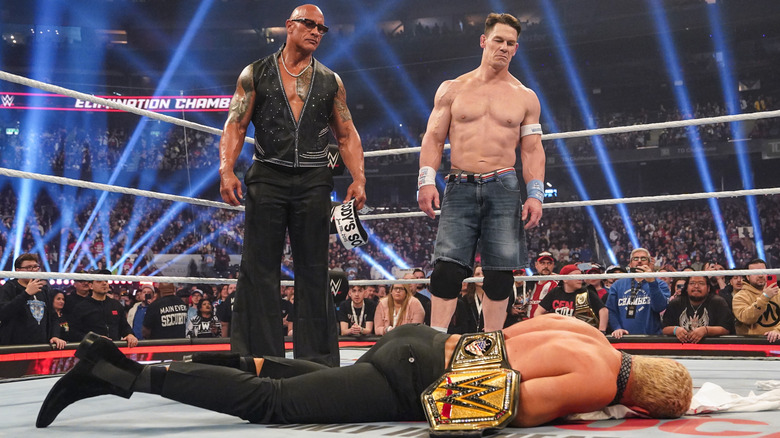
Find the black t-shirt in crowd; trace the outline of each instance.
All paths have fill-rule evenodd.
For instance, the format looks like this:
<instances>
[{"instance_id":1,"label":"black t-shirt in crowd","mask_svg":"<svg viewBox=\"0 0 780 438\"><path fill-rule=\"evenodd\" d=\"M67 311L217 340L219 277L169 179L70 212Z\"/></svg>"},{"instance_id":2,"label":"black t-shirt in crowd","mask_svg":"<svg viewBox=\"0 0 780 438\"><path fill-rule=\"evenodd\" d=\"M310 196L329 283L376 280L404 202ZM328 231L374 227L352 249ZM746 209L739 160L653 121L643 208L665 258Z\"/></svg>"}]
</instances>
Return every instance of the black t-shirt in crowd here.
<instances>
[{"instance_id":1,"label":"black t-shirt in crowd","mask_svg":"<svg viewBox=\"0 0 780 438\"><path fill-rule=\"evenodd\" d=\"M80 339L84 337L87 333L91 331L116 341L134 332L127 321L124 309L120 302L107 297L102 302L91 297L82 301L76 305L73 312L69 317L69 324L74 337Z\"/></svg>"},{"instance_id":2,"label":"black t-shirt in crowd","mask_svg":"<svg viewBox=\"0 0 780 438\"><path fill-rule=\"evenodd\" d=\"M170 295L159 298L148 306L142 325L151 331L149 339L171 339L184 338L186 335L186 328L188 308L179 297L174 295Z\"/></svg>"},{"instance_id":3,"label":"black t-shirt in crowd","mask_svg":"<svg viewBox=\"0 0 780 438\"><path fill-rule=\"evenodd\" d=\"M688 331L704 326L709 327L718 326L726 328L730 333L734 333L734 316L723 297L712 294L699 306L694 307L686 297L677 297L671 300L663 316L663 326L678 326L682 327Z\"/></svg>"},{"instance_id":4,"label":"black t-shirt in crowd","mask_svg":"<svg viewBox=\"0 0 780 438\"><path fill-rule=\"evenodd\" d=\"M581 289L575 292L569 293L565 292L562 286L560 285L551 290L542 300L539 305L549 313L556 313L565 316L574 316L575 306L575 299L576 295L585 291L585 289ZM597 317L599 311L604 305L595 290L587 288L589 305Z\"/></svg>"},{"instance_id":5,"label":"black t-shirt in crowd","mask_svg":"<svg viewBox=\"0 0 780 438\"><path fill-rule=\"evenodd\" d=\"M337 317L339 322L346 322L350 328L358 319L360 322L360 326L364 328L366 327L366 322L373 322L376 308L376 304L370 300L364 300L362 307L353 309L353 303L351 299L341 304L337 312Z\"/></svg>"}]
</instances>

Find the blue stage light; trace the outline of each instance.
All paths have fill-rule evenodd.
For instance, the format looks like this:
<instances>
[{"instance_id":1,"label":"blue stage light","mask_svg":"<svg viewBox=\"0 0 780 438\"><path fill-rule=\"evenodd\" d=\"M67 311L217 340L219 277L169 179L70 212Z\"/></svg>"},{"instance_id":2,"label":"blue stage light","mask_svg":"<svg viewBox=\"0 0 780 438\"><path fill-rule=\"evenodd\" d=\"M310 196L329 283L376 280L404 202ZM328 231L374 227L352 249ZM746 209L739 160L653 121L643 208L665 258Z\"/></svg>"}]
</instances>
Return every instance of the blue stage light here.
<instances>
[{"instance_id":1,"label":"blue stage light","mask_svg":"<svg viewBox=\"0 0 780 438\"><path fill-rule=\"evenodd\" d=\"M541 2L553 35L558 55L562 58L569 84L575 96L578 107L587 129L596 129L597 127L594 122L594 113L585 94L583 85L576 66L566 41L565 33L560 24L558 15L552 2L547 0ZM607 180L613 198L622 198L623 194L618 181L611 166L611 161L601 136L592 136L591 140L604 176ZM634 248L641 247L627 208L624 204L618 204L616 207L622 219L626 233Z\"/></svg>"},{"instance_id":2,"label":"blue stage light","mask_svg":"<svg viewBox=\"0 0 780 438\"><path fill-rule=\"evenodd\" d=\"M719 4L715 3L706 5L709 18L715 52L722 54L717 63L727 114L731 115L740 113L739 97L735 92L737 84L734 73L731 49L726 42ZM753 173L744 141L741 137L743 122L733 122L729 124L736 151L736 155L742 181L743 189L749 190L754 188ZM766 259L763 240L761 223L755 196L746 196L749 217L753 228L756 251L759 258Z\"/></svg>"},{"instance_id":3,"label":"blue stage light","mask_svg":"<svg viewBox=\"0 0 780 438\"><path fill-rule=\"evenodd\" d=\"M683 118L693 118L694 114L687 88L684 84L684 77L682 73L676 48L672 40L669 25L663 7L663 3L659 0L646 0L652 13L662 51L665 61L667 72L670 82L674 83L674 95ZM705 192L714 192L715 188L712 182L708 164L704 154L701 140L699 136L697 127L689 125L686 129L687 134ZM708 202L718 234L722 243L728 265L733 268L735 265L732 252L720 209L716 199L710 198Z\"/></svg>"},{"instance_id":4,"label":"blue stage light","mask_svg":"<svg viewBox=\"0 0 780 438\"><path fill-rule=\"evenodd\" d=\"M535 92L540 102L541 107L545 109L552 109L552 106L548 105L545 94L532 69L525 54L522 42L518 42L518 55L515 56L515 61L519 63L523 71L524 82L530 86ZM590 200L590 196L573 161L570 157L568 150L564 141L557 138L554 142L563 162L565 163L566 167L581 200ZM592 205L585 208L593 226L596 231L602 246L606 252L609 259L612 264L617 264L617 259L612 248L609 240L596 211ZM552 114L547 114L543 113L542 116L547 126L554 132L560 131Z\"/></svg>"}]
</instances>

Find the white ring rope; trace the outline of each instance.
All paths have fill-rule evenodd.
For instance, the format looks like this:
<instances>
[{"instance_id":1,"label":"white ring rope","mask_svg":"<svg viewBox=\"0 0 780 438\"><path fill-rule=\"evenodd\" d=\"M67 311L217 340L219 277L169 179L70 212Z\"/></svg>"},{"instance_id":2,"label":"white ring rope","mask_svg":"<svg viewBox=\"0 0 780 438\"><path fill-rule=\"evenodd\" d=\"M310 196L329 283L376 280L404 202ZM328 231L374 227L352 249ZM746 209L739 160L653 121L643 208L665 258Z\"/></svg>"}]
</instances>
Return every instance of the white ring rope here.
<instances>
[{"instance_id":1,"label":"white ring rope","mask_svg":"<svg viewBox=\"0 0 780 438\"><path fill-rule=\"evenodd\" d=\"M169 201L186 203L209 207L244 211L244 206L232 206L223 202L212 201L200 199L130 188L67 178L20 171L0 167L0 175L14 177L29 179L45 182L110 192L152 198Z\"/></svg>"},{"instance_id":2,"label":"white ring rope","mask_svg":"<svg viewBox=\"0 0 780 438\"><path fill-rule=\"evenodd\" d=\"M645 131L657 129L724 123L780 117L780 110L774 110L740 114L672 121L583 130L560 133L542 134L542 140L564 139L621 133ZM58 94L91 102L177 125L217 135L222 135L222 130L145 110L88 94L19 76L0 70L0 79ZM372 157L416 153L420 151L421 147L410 147L412 148L391 149L379 151L368 151L364 153L364 157ZM250 137L245 137L245 142L254 144L254 139ZM444 147L449 149L449 143Z\"/></svg>"},{"instance_id":3,"label":"white ring rope","mask_svg":"<svg viewBox=\"0 0 780 438\"><path fill-rule=\"evenodd\" d=\"M224 284L236 284L238 279L222 278L180 277L160 276L118 275L45 272L0 271L0 278L33 279L67 279L93 281L118 281L139 282L152 281L158 283ZM515 281L535 281L584 279L657 278L661 277L678 278L701 276L711 277L728 276L742 276L762 274L768 274L780 275L780 268L775 269L749 270L682 271L676 272L619 273L606 274L549 275L515 276ZM382 285L391 283L396 284L430 284L430 279L389 279L367 280L348 280L350 286ZM469 277L462 282L469 283L475 283L484 282L484 277ZM287 286L294 286L294 280L283 280L280 285Z\"/></svg>"},{"instance_id":4,"label":"white ring rope","mask_svg":"<svg viewBox=\"0 0 780 438\"><path fill-rule=\"evenodd\" d=\"M77 187L152 198L169 201L187 203L202 206L240 211L245 211L245 206L232 206L223 202L205 200L201 199L122 187L67 178L21 171L0 167L0 175L5 176L23 178ZM724 198L780 194L780 188L771 188L769 189L756 189L718 192L704 192L691 194L663 195L626 198L618 198L582 201L569 201L544 204L543 209L569 208L588 206L599 206L621 204L648 203L690 200L695 199ZM403 212L399 213L369 214L359 216L361 221L400 218L422 217L427 215L422 212ZM437 215L441 212L436 210Z\"/></svg>"},{"instance_id":5,"label":"white ring rope","mask_svg":"<svg viewBox=\"0 0 780 438\"><path fill-rule=\"evenodd\" d=\"M4 72L0 70L0 79L43 90L88 101L181 126L218 135L222 135L222 130L137 108L102 98ZM780 110L733 115L617 127L594 129L542 135L543 140L558 139L640 131L656 129L709 124L780 117ZM0 168L0 175L24 178L73 186L193 204L203 206L243 211L244 206L232 206L226 203L128 188L116 188L116 186ZM675 201L695 199L717 198L776 194L780 193L780 188L771 188L689 194L649 196L642 197L560 202L546 204L543 208L568 208L590 206ZM425 216L424 212L407 212L369 215L362 215L360 220L371 220ZM392 155L419 152L421 147L364 152L365 157ZM246 137L246 142L254 143L253 139Z\"/></svg>"}]
</instances>

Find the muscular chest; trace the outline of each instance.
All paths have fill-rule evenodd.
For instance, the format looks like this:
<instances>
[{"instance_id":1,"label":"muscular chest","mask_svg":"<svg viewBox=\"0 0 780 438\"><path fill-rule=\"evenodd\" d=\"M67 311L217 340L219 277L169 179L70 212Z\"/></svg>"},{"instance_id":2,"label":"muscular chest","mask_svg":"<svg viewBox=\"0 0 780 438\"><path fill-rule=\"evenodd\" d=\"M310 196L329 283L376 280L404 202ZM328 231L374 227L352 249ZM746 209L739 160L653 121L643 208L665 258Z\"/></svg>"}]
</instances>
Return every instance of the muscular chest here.
<instances>
[{"instance_id":1,"label":"muscular chest","mask_svg":"<svg viewBox=\"0 0 780 438\"><path fill-rule=\"evenodd\" d=\"M312 81L312 68L309 68L298 77L294 77L284 71L281 72L282 82L285 95L296 120L298 120L310 90Z\"/></svg>"},{"instance_id":2,"label":"muscular chest","mask_svg":"<svg viewBox=\"0 0 780 438\"><path fill-rule=\"evenodd\" d=\"M452 106L452 116L453 122L459 122L468 123L482 120L497 124L502 127L519 128L525 116L526 110L515 90L508 87L488 87L484 86L461 92L454 98Z\"/></svg>"}]
</instances>

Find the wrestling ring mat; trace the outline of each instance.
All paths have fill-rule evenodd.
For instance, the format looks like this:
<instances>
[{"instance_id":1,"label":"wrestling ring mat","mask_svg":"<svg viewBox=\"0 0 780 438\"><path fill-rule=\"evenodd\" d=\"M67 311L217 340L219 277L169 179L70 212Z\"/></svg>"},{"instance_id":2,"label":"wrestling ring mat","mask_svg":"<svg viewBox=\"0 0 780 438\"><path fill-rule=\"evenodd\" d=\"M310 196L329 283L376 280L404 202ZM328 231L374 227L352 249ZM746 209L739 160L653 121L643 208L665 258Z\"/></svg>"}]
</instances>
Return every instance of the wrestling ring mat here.
<instances>
[{"instance_id":1,"label":"wrestling ring mat","mask_svg":"<svg viewBox=\"0 0 780 438\"><path fill-rule=\"evenodd\" d=\"M128 400L113 396L104 396L83 400L65 409L54 423L46 429L36 429L34 425L39 407L57 378L51 377L0 380L0 437L96 437L101 436L124 437L136 436L157 437L202 437L226 434L221 436L296 437L427 437L428 429L424 422L343 424L298 424L265 426L247 423L239 418L181 404L153 395L136 393ZM509 428L494 436L507 437L621 437L632 436L655 437L695 437L708 436L731 437L780 437L780 410L754 412L724 412L686 416L675 420L635 419L588 421L549 425L525 429ZM695 393L706 382L714 383L729 392L745 396L751 391L762 393L756 386L756 381L769 381L780 378L780 344L767 350L773 357L745 357L673 356L686 366L692 374ZM352 364L368 347L341 348L342 366Z\"/></svg>"}]
</instances>

